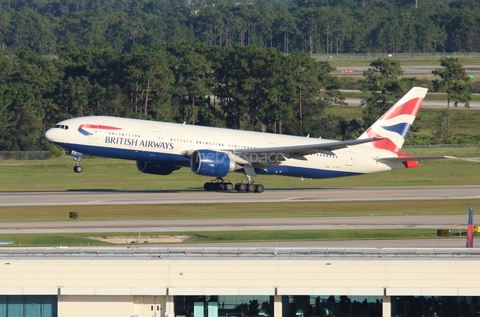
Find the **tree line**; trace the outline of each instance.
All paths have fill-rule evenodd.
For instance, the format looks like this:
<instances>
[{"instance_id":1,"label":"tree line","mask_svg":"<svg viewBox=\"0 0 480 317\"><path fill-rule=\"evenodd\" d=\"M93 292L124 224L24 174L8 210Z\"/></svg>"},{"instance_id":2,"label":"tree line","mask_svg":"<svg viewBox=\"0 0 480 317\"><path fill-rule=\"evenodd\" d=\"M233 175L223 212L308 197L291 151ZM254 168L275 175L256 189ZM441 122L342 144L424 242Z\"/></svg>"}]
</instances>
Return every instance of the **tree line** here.
<instances>
[{"instance_id":1,"label":"tree line","mask_svg":"<svg viewBox=\"0 0 480 317\"><path fill-rule=\"evenodd\" d=\"M143 119L297 135L309 135L332 139L351 139L356 137L417 82L414 78L405 78L399 62L388 58L381 58L372 62L370 69L364 72L364 78L361 82L363 90L370 93L365 96L363 117L350 119L325 114L325 109L335 104L342 104L344 99L339 90L343 85L341 78L330 74L334 70L327 61L316 61L308 53L298 52L286 55L274 49L251 46L230 48L207 45L198 41L180 44L147 46L135 45L129 52L120 52L107 45L89 46L68 45L58 49L58 56L45 57L24 46L14 55L0 55L0 151L51 149L43 136L45 131L61 120L79 116L104 115ZM470 101L469 78L457 59L442 59L443 70L438 74L441 78L429 84L447 92L449 99L456 104ZM448 134L444 133L440 136L445 139Z\"/></svg>"},{"instance_id":2,"label":"tree line","mask_svg":"<svg viewBox=\"0 0 480 317\"><path fill-rule=\"evenodd\" d=\"M340 98L341 81L330 73L333 69L328 63L315 61L308 53L282 54L273 49L258 48L253 46L232 48L212 47L197 42L191 43L147 47L136 44L129 52L120 52L107 45L86 47L71 45L60 48L56 57L50 58L37 54L24 45L15 55L0 55L0 150L27 150L44 149L48 146L43 137L44 131L63 119L81 116L106 115L232 128L294 134L313 133L327 137L337 137L338 129L330 129L331 122L323 115L323 109Z\"/></svg>"},{"instance_id":3,"label":"tree line","mask_svg":"<svg viewBox=\"0 0 480 317\"><path fill-rule=\"evenodd\" d=\"M264 48L273 48L284 53L300 52L333 54L344 53L368 53L385 52L394 53L417 52L480 52L480 2L476 0L248 0L90 0L86 1L70 0L0 0L0 39L2 49L10 55L25 45L40 54L55 54L59 48L69 44L87 46L99 43L108 43L117 51L128 51L135 45L151 46L185 42L196 39L210 46L232 47L253 45Z\"/></svg>"}]
</instances>

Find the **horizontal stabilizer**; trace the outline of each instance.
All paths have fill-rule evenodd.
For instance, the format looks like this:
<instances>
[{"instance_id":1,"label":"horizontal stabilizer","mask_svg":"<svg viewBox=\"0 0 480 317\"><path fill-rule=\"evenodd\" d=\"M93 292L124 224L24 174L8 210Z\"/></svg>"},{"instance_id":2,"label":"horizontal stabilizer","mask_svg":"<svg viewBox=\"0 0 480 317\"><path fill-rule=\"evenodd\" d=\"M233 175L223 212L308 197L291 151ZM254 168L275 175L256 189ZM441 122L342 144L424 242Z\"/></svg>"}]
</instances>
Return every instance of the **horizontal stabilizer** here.
<instances>
[{"instance_id":1,"label":"horizontal stabilizer","mask_svg":"<svg viewBox=\"0 0 480 317\"><path fill-rule=\"evenodd\" d=\"M388 163L401 162L414 161L435 160L442 159L456 159L456 157L450 156L403 156L399 157L394 157L374 158L377 162Z\"/></svg>"}]
</instances>

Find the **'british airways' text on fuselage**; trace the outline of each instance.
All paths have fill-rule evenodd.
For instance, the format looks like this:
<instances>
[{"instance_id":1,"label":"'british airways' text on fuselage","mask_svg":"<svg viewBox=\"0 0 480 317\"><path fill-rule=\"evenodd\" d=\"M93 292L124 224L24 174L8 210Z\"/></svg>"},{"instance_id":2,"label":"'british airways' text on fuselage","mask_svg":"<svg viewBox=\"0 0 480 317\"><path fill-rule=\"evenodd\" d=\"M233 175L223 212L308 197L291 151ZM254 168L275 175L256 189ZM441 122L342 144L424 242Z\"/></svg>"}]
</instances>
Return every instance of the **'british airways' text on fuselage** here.
<instances>
[{"instance_id":1,"label":"'british airways' text on fuselage","mask_svg":"<svg viewBox=\"0 0 480 317\"><path fill-rule=\"evenodd\" d=\"M110 144L130 146L135 146L149 148L153 148L169 150L173 150L174 148L173 143L165 142L159 142L148 140L141 140L130 138L114 137L106 136L105 139L105 144Z\"/></svg>"}]
</instances>

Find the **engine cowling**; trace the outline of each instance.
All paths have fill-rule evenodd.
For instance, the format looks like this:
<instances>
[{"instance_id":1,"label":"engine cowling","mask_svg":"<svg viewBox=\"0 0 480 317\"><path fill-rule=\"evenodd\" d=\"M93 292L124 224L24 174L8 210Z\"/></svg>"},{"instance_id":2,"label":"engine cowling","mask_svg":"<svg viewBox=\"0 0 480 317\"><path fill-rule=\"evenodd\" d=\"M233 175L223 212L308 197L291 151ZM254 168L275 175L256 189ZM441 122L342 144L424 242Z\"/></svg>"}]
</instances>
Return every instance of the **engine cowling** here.
<instances>
[{"instance_id":1,"label":"engine cowling","mask_svg":"<svg viewBox=\"0 0 480 317\"><path fill-rule=\"evenodd\" d=\"M220 178L225 176L229 173L237 169L237 164L230 157L227 152L223 152L208 150L198 150L193 152L191 157L190 164L191 170L196 174L206 176L211 176Z\"/></svg>"},{"instance_id":2,"label":"engine cowling","mask_svg":"<svg viewBox=\"0 0 480 317\"><path fill-rule=\"evenodd\" d=\"M145 161L136 161L136 166L139 171L145 173L149 174L164 175L170 175L173 171L178 169L177 167L170 165L161 164L157 162Z\"/></svg>"}]
</instances>

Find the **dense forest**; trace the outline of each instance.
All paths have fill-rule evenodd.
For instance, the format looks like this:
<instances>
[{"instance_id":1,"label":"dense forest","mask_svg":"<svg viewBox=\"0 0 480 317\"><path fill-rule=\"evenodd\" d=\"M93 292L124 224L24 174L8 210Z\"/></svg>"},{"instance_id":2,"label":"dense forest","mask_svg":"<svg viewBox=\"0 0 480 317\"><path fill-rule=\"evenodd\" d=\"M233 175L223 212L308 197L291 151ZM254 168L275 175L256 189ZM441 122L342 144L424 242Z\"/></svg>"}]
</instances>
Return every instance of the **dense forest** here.
<instances>
[{"instance_id":1,"label":"dense forest","mask_svg":"<svg viewBox=\"0 0 480 317\"><path fill-rule=\"evenodd\" d=\"M326 116L324 110L329 106L342 103L343 99L339 91L345 84L332 73L333 69L327 61L316 61L310 54L316 52L398 52L479 51L480 5L477 0L304 0L250 1L238 4L230 1L132 0L0 0L0 34L3 50L0 56L0 151L53 149L43 136L44 131L62 119L92 115L107 115L261 131L337 139L353 139L396 99L414 85L435 86L432 82L420 83L414 78L404 78L399 63L393 60L375 60L358 86L366 91L378 92L365 99L364 117L354 119ZM458 82L450 83L458 93L453 102L459 101ZM448 92L448 85L438 81L438 88ZM439 142L433 137L422 142Z\"/></svg>"},{"instance_id":2,"label":"dense forest","mask_svg":"<svg viewBox=\"0 0 480 317\"><path fill-rule=\"evenodd\" d=\"M116 51L130 50L135 43L147 46L168 44L196 39L208 45L229 47L253 45L264 48L274 48L283 53L301 52L334 54L341 53L352 53L457 52L480 52L480 1L474 0L224 0L0 0L0 40L3 50L11 54L24 45L41 54L55 54L59 47L69 44L88 46L98 43L109 43Z\"/></svg>"},{"instance_id":3,"label":"dense forest","mask_svg":"<svg viewBox=\"0 0 480 317\"><path fill-rule=\"evenodd\" d=\"M37 54L27 47L22 47L15 56L0 56L0 150L31 150L47 147L43 135L44 131L59 121L67 118L91 115L107 115L176 122L281 133L302 134L306 131L327 137L339 137L342 131L329 125L338 123L323 117L323 108L341 99L338 89L342 86L340 80L329 73L334 69L327 63L315 61L309 54L300 52L286 55L275 50L252 46L231 48L211 47L199 42L191 43L149 47L137 45L127 52L120 52L107 45L86 47L74 45L65 46L58 50L58 57L50 58Z\"/></svg>"}]
</instances>

